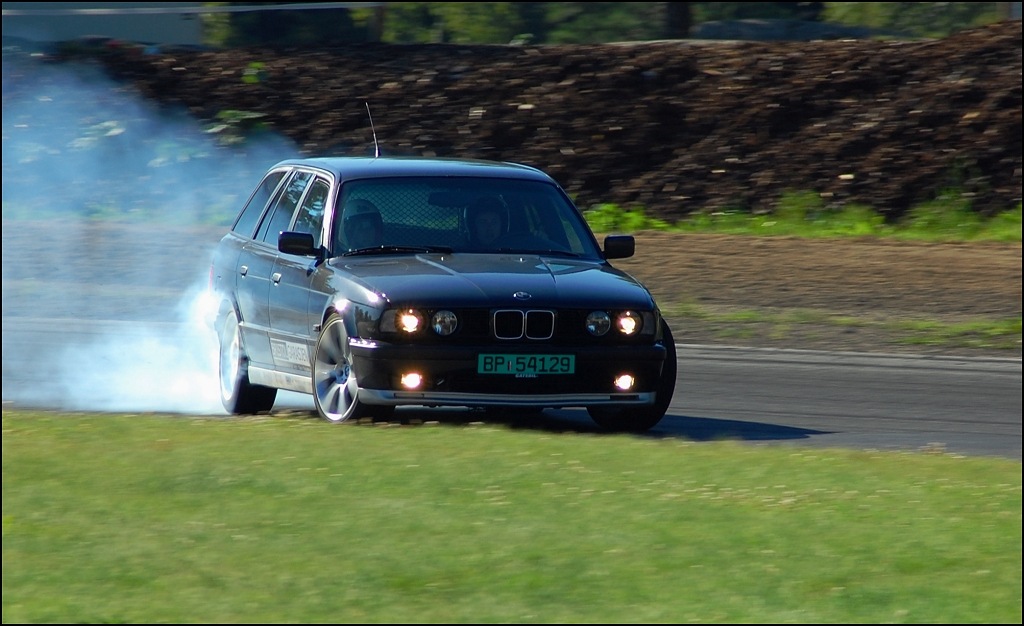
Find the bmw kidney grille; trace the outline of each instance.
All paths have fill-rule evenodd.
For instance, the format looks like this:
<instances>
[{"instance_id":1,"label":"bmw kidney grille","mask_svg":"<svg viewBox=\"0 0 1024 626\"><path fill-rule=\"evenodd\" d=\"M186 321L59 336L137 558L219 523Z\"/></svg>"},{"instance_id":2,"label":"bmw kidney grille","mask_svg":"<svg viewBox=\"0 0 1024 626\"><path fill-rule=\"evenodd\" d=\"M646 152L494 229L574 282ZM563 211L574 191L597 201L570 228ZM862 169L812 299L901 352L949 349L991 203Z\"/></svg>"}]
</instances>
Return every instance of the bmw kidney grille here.
<instances>
[{"instance_id":1,"label":"bmw kidney grille","mask_svg":"<svg viewBox=\"0 0 1024 626\"><path fill-rule=\"evenodd\" d=\"M493 315L493 325L495 337L502 340L512 340L524 338L534 340L543 340L550 339L554 334L555 316L554 311L548 310L529 310L505 309L495 311Z\"/></svg>"}]
</instances>

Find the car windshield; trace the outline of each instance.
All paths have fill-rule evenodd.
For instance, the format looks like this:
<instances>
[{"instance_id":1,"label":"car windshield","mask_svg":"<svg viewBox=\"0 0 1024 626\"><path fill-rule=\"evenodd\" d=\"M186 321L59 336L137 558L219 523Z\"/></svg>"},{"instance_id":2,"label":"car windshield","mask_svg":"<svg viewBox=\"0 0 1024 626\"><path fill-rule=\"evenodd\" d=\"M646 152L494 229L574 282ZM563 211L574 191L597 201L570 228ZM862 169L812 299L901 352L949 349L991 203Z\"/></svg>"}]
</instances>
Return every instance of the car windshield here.
<instances>
[{"instance_id":1,"label":"car windshield","mask_svg":"<svg viewBox=\"0 0 1024 626\"><path fill-rule=\"evenodd\" d=\"M531 253L572 258L601 259L600 249L580 212L556 186L538 181L507 179L440 177L403 177L347 181L342 187L332 229L332 252L338 255L415 252Z\"/></svg>"}]
</instances>

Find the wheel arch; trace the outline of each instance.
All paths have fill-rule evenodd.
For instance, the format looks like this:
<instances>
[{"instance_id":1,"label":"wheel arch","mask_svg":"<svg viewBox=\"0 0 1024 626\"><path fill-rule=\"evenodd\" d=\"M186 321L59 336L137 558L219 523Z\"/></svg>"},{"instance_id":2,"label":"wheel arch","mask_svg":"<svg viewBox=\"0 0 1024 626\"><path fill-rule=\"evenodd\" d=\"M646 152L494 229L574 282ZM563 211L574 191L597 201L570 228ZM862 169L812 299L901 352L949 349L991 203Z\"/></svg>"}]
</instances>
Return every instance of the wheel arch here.
<instances>
[{"instance_id":1,"label":"wheel arch","mask_svg":"<svg viewBox=\"0 0 1024 626\"><path fill-rule=\"evenodd\" d=\"M234 300L227 296L221 296L216 315L216 319L218 326L223 322L229 311L234 310L237 317L241 320L241 316L237 305Z\"/></svg>"},{"instance_id":2,"label":"wheel arch","mask_svg":"<svg viewBox=\"0 0 1024 626\"><path fill-rule=\"evenodd\" d=\"M351 313L355 308L355 304L347 299L337 298L330 300L322 313L320 323L321 332L331 317L337 315L342 321L347 335L352 336L355 329L354 317Z\"/></svg>"},{"instance_id":3,"label":"wheel arch","mask_svg":"<svg viewBox=\"0 0 1024 626\"><path fill-rule=\"evenodd\" d=\"M366 336L365 333L360 333L359 326L369 320L376 322L384 312L384 307L360 302L339 296L329 300L322 313L320 323L321 332L331 316L337 314L342 321L346 334L350 337L357 337Z\"/></svg>"}]
</instances>

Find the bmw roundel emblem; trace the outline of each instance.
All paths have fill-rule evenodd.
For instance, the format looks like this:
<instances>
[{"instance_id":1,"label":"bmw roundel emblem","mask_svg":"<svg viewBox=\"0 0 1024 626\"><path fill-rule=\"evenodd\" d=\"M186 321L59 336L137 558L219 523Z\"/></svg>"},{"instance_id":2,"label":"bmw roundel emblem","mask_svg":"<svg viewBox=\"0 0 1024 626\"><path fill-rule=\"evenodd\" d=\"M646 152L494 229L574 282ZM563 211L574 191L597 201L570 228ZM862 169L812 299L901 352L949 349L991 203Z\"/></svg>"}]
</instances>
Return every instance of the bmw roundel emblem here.
<instances>
[{"instance_id":1,"label":"bmw roundel emblem","mask_svg":"<svg viewBox=\"0 0 1024 626\"><path fill-rule=\"evenodd\" d=\"M532 296L530 293L523 291L518 291L513 294L513 298L517 300L528 300L532 298Z\"/></svg>"}]
</instances>

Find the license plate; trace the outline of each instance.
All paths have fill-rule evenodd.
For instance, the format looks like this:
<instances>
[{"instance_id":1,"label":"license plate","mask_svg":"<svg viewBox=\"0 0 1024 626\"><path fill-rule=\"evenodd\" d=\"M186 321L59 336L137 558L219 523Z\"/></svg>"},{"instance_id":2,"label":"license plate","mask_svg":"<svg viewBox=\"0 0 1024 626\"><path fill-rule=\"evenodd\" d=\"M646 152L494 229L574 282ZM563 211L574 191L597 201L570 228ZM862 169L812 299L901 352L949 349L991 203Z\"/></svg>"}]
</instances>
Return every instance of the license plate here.
<instances>
[{"instance_id":1,"label":"license plate","mask_svg":"<svg viewBox=\"0 0 1024 626\"><path fill-rule=\"evenodd\" d=\"M562 354L549 355L513 354L479 354L478 359L478 374L501 374L527 376L532 376L554 374L573 374L575 370L575 356Z\"/></svg>"}]
</instances>

